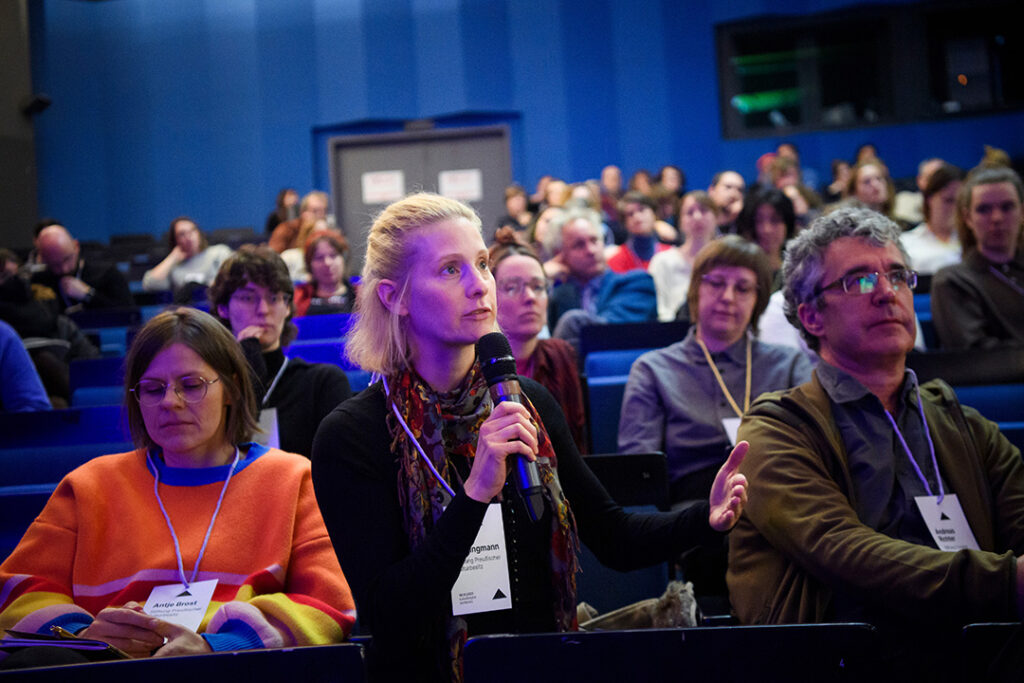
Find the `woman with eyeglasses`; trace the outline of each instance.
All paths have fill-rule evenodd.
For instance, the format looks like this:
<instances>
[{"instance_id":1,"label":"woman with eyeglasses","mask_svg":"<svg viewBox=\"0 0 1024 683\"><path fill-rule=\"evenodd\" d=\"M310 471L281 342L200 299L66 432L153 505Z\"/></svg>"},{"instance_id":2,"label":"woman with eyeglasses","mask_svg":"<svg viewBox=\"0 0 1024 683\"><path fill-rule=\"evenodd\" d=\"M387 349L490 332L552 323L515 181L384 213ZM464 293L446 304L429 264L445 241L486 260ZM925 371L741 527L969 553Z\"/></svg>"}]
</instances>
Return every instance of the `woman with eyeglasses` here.
<instances>
[{"instance_id":1,"label":"woman with eyeglasses","mask_svg":"<svg viewBox=\"0 0 1024 683\"><path fill-rule=\"evenodd\" d=\"M297 329L291 321L294 311L292 283L286 266L280 255L268 247L244 245L224 263L209 291L211 307L240 343L254 376L262 432L260 439L289 452L310 456L315 432L321 420L338 404L352 395L346 374L338 366L320 363L309 363L299 358L287 358L282 349L296 337Z\"/></svg>"},{"instance_id":2,"label":"woman with eyeglasses","mask_svg":"<svg viewBox=\"0 0 1024 683\"><path fill-rule=\"evenodd\" d=\"M620 452L640 453L664 450L668 459L671 500L677 502L706 498L735 434L741 416L760 393L792 387L810 379L812 367L806 356L797 349L762 343L756 340L757 324L768 303L772 282L769 258L760 247L734 234L712 241L697 254L686 300L694 325L683 341L642 355L632 366L624 394L617 441Z\"/></svg>"},{"instance_id":3,"label":"woman with eyeglasses","mask_svg":"<svg viewBox=\"0 0 1024 683\"><path fill-rule=\"evenodd\" d=\"M543 266L533 250L521 240L514 229L507 227L498 230L490 250L490 267L496 283L498 326L507 337L516 361L518 375L532 378L551 392L564 414L574 441L581 453L589 453L585 431L585 417L576 351L569 343L561 339L539 338L547 323L548 283Z\"/></svg>"},{"instance_id":4,"label":"woman with eyeglasses","mask_svg":"<svg viewBox=\"0 0 1024 683\"><path fill-rule=\"evenodd\" d=\"M210 315L194 309L181 308L156 315L136 335L125 361L125 408L136 451L95 458L66 476L12 554L0 567L0 628L50 635L52 627L113 645L133 657L184 655L215 651L335 643L345 638L354 623L354 604L315 502L308 459L249 442L256 425L252 384L236 340ZM46 663L46 651L22 655L38 664Z\"/></svg>"},{"instance_id":5,"label":"woman with eyeglasses","mask_svg":"<svg viewBox=\"0 0 1024 683\"><path fill-rule=\"evenodd\" d=\"M348 252L348 242L339 231L328 229L317 229L305 241L304 254L305 265L310 275L310 281L296 286L294 292L296 316L316 315L340 313L351 313L354 305L354 288L346 274L346 256Z\"/></svg>"},{"instance_id":6,"label":"woman with eyeglasses","mask_svg":"<svg viewBox=\"0 0 1024 683\"><path fill-rule=\"evenodd\" d=\"M357 307L360 312L346 349L357 365L380 374L382 379L340 406L322 422L313 448L314 484L328 530L360 607L360 624L372 634L367 661L376 680L454 681L462 678L462 651L467 638L479 634L569 631L576 628L576 576L580 538L605 563L622 570L658 564L699 543L718 543L743 509L746 482L736 470L747 448L743 444L722 471L710 501L674 514L630 515L612 501L577 451L559 407L548 391L529 378L520 378L522 402L493 401L474 345L495 329L497 301L480 219L470 207L439 195L419 193L392 204L379 215L370 230ZM539 482L525 486L528 496L520 496L510 473L523 461L536 465Z\"/></svg>"}]
</instances>

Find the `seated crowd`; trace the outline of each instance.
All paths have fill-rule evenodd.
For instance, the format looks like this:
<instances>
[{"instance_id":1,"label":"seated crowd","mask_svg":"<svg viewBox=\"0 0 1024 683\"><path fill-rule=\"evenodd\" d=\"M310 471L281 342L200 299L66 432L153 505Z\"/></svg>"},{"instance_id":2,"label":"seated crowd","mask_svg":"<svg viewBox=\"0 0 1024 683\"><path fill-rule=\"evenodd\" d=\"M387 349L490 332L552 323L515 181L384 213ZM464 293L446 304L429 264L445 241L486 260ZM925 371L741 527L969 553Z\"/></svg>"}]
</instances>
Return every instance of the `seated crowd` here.
<instances>
[{"instance_id":1,"label":"seated crowd","mask_svg":"<svg viewBox=\"0 0 1024 683\"><path fill-rule=\"evenodd\" d=\"M1018 448L941 381L920 382L906 361L926 326L941 351L1024 348L1024 192L1020 176L993 149L968 173L938 158L924 160L913 183L901 192L871 145L851 163L836 160L827 186L802 169L796 145L785 143L759 159L754 183L730 168L687 192L685 172L673 165L623 181L621 169L608 165L598 179L572 184L545 175L533 193L509 186L498 226L483 226L471 207L424 192L388 206L370 228L362 277L347 272L348 241L328 217L328 195L283 190L254 244L214 244L187 215L171 220L165 250L137 278L82 244L57 220L39 222L28 255L0 249L0 413L49 410L71 405L70 365L104 353L94 332L100 312L135 311L124 361L123 402L136 451L93 459L64 477L15 550L0 565L0 628L47 634L52 626L114 645L134 657L340 642L352 631L358 604L372 672L386 680L417 673L429 680L460 680L463 644L475 634L574 630L579 539L611 567L629 569L672 561L692 580L715 582L680 556L707 554L741 624L869 622L887 637L884 660L894 671L943 673L932 660L967 622L1020 619L1024 605L1024 468ZM638 338L618 412L617 451L666 453L671 512L641 515L619 509L580 457L601 450L592 435L582 340L594 326L671 323L690 330L659 349ZM456 597L468 552L497 528L513 596L499 612L461 604ZM336 363L310 363L287 353L297 334L296 317L351 313L354 326ZM522 387L521 403L499 402L473 344L495 328L505 333ZM193 584L207 593L199 614L153 617L152 602ZM47 654L27 650L0 662L0 668L55 663ZM512 481L533 462L539 512ZM370 388L354 396L345 367L376 372Z\"/></svg>"}]
</instances>

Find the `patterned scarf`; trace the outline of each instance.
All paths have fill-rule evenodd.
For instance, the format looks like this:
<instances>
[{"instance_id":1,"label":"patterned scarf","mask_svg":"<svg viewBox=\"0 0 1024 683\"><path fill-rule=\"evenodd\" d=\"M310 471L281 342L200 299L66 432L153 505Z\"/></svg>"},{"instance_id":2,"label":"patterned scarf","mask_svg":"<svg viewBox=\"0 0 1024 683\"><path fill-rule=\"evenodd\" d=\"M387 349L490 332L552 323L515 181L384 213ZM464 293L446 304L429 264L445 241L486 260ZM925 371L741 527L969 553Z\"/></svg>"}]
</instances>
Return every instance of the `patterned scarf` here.
<instances>
[{"instance_id":1,"label":"patterned scarf","mask_svg":"<svg viewBox=\"0 0 1024 683\"><path fill-rule=\"evenodd\" d=\"M491 414L493 406L479 363L475 363L463 383L450 393L437 394L415 372L405 371L387 380L390 391L389 402L397 407L411 431L442 477L456 490L462 486L461 478L451 461L461 457L469 464L474 456L480 424ZM523 399L539 438L538 467L547 501L552 511L551 548L552 580L555 598L553 608L558 630L576 630L576 579L579 545L574 517L558 481L556 457L549 437L532 403L524 394ZM399 458L398 495L404 514L405 531L414 550L432 530L450 496L438 483L389 407L387 417L392 452ZM462 650L466 640L466 621L449 613L438 616L448 640L452 681L462 681Z\"/></svg>"}]
</instances>

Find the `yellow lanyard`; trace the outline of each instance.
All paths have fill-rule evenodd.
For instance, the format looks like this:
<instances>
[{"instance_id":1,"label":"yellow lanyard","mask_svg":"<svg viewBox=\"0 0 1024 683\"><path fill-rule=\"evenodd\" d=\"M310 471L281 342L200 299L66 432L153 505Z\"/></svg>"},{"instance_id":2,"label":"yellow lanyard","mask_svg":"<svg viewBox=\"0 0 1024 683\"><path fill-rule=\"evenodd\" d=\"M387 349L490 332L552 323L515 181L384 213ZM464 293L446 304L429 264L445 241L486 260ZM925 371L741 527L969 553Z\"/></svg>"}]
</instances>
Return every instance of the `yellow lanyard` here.
<instances>
[{"instance_id":1,"label":"yellow lanyard","mask_svg":"<svg viewBox=\"0 0 1024 683\"><path fill-rule=\"evenodd\" d=\"M746 380L744 410L741 411L723 380L721 375L715 364L709 351L703 341L699 338L699 331L695 335L695 339L702 350L714 376L728 401L735 412L737 417L742 417L745 411L749 409L750 405L751 387L751 350L752 344L749 335L747 336L746 357Z\"/></svg>"}]
</instances>

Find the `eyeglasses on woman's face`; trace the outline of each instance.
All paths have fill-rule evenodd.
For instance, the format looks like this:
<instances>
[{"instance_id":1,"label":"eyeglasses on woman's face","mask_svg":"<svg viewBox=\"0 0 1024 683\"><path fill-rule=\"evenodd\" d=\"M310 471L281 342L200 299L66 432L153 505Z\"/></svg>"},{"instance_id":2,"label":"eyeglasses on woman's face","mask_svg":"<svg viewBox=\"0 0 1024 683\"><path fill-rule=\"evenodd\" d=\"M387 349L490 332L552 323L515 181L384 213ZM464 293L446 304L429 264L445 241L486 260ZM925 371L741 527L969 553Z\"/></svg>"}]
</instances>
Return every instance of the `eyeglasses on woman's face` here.
<instances>
[{"instance_id":1,"label":"eyeglasses on woman's face","mask_svg":"<svg viewBox=\"0 0 1024 683\"><path fill-rule=\"evenodd\" d=\"M743 279L732 281L726 278L716 275L710 274L702 275L701 282L702 286L707 287L710 292L716 297L721 297L731 286L737 298L747 298L756 296L757 292L757 285L755 282Z\"/></svg>"},{"instance_id":2,"label":"eyeglasses on woman's face","mask_svg":"<svg viewBox=\"0 0 1024 683\"><path fill-rule=\"evenodd\" d=\"M502 296L516 298L520 297L525 290L529 290L535 297L539 298L547 295L547 284L543 279L537 278L532 278L528 280L516 277L511 277L497 282L497 290Z\"/></svg>"},{"instance_id":3,"label":"eyeglasses on woman's face","mask_svg":"<svg viewBox=\"0 0 1024 683\"><path fill-rule=\"evenodd\" d=\"M170 384L160 380L152 379L142 379L131 390L138 402L143 406L152 407L161 403L166 394L167 388L171 387L178 398L189 404L194 404L200 402L206 397L209 385L218 382L220 378L206 379L200 376L187 376L179 379L176 383Z\"/></svg>"}]
</instances>

